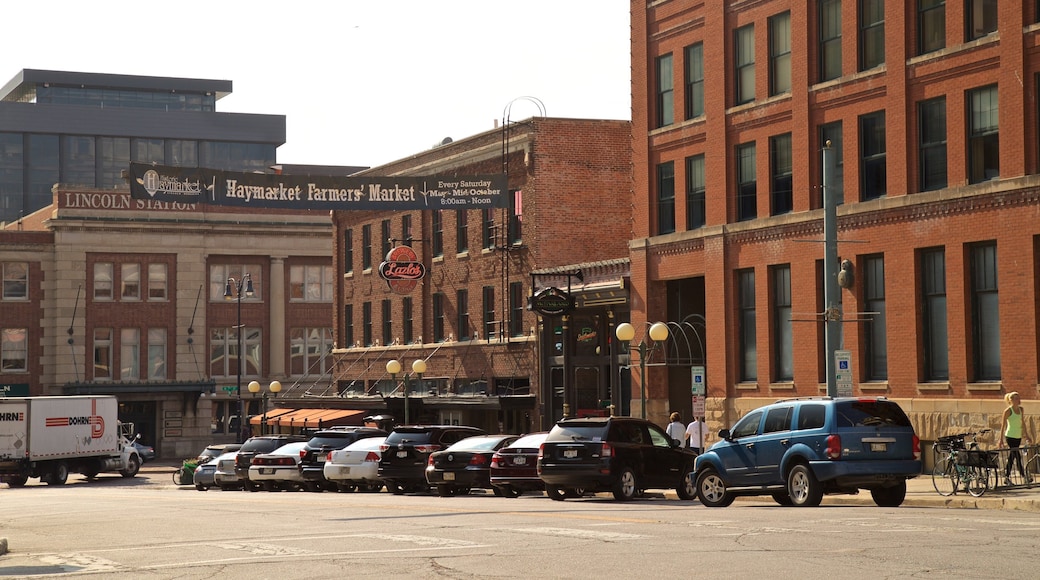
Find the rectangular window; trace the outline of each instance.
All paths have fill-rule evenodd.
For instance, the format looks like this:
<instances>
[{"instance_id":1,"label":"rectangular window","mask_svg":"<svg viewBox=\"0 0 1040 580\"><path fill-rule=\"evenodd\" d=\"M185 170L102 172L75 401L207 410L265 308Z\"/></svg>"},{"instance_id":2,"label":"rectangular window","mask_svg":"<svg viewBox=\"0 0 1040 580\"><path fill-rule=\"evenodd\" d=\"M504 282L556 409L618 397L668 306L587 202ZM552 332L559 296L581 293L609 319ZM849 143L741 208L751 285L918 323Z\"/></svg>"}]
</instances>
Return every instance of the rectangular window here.
<instances>
[{"instance_id":1,"label":"rectangular window","mask_svg":"<svg viewBox=\"0 0 1040 580\"><path fill-rule=\"evenodd\" d=\"M93 287L93 296L95 301L111 301L113 298L114 270L114 265L109 262L98 262L94 264Z\"/></svg>"},{"instance_id":2,"label":"rectangular window","mask_svg":"<svg viewBox=\"0 0 1040 580\"><path fill-rule=\"evenodd\" d=\"M793 381L793 343L792 320L791 281L791 270L789 265L772 267L774 314L774 377L774 381Z\"/></svg>"},{"instance_id":3,"label":"rectangular window","mask_svg":"<svg viewBox=\"0 0 1040 580\"><path fill-rule=\"evenodd\" d=\"M842 122L838 121L820 126L820 145L822 149L830 141L831 154L834 159L834 173L831 177L831 187L835 189L834 194L837 204L842 204L844 197L844 180ZM817 207L823 208L822 196ZM823 183L823 177L821 172L820 182Z\"/></svg>"},{"instance_id":4,"label":"rectangular window","mask_svg":"<svg viewBox=\"0 0 1040 580\"><path fill-rule=\"evenodd\" d=\"M790 12L785 12L769 19L770 79L769 77L770 96L791 92L791 39Z\"/></svg>"},{"instance_id":5,"label":"rectangular window","mask_svg":"<svg viewBox=\"0 0 1040 580\"><path fill-rule=\"evenodd\" d=\"M750 143L737 146L736 156L737 160L737 194L736 205L738 221L750 220L757 217L756 143Z\"/></svg>"},{"instance_id":6,"label":"rectangular window","mask_svg":"<svg viewBox=\"0 0 1040 580\"><path fill-rule=\"evenodd\" d=\"M241 302L261 302L262 288L261 268L255 264L210 264L210 300L224 302L239 300L239 292L241 292ZM254 294L248 294L251 285Z\"/></svg>"},{"instance_id":7,"label":"rectangular window","mask_svg":"<svg viewBox=\"0 0 1040 580\"><path fill-rule=\"evenodd\" d=\"M657 123L656 127L663 127L673 124L674 108L674 91L672 65L672 55L668 54L656 58L657 84L657 98L656 102L657 110Z\"/></svg>"},{"instance_id":8,"label":"rectangular window","mask_svg":"<svg viewBox=\"0 0 1040 580\"><path fill-rule=\"evenodd\" d=\"M819 78L821 82L839 78L842 73L842 52L841 45L842 37L841 0L819 0Z\"/></svg>"},{"instance_id":9,"label":"rectangular window","mask_svg":"<svg viewBox=\"0 0 1040 580\"><path fill-rule=\"evenodd\" d=\"M874 113L860 116L861 182L861 201L886 196L887 178L885 116L884 110Z\"/></svg>"},{"instance_id":10,"label":"rectangular window","mask_svg":"<svg viewBox=\"0 0 1040 580\"><path fill-rule=\"evenodd\" d=\"M485 249L494 249L495 245L495 223L494 214L495 210L491 208L486 208L482 210L482 247Z\"/></svg>"},{"instance_id":11,"label":"rectangular window","mask_svg":"<svg viewBox=\"0 0 1040 580\"><path fill-rule=\"evenodd\" d=\"M29 264L26 262L2 262L0 266L2 270L2 300L19 301L28 300L28 278Z\"/></svg>"},{"instance_id":12,"label":"rectangular window","mask_svg":"<svg viewBox=\"0 0 1040 580\"><path fill-rule=\"evenodd\" d=\"M210 343L211 376L234 377L238 375L241 368L241 376L259 377L262 372L261 362L262 346L262 336L261 329L256 327L245 327L241 329L233 327L212 329ZM242 347L242 357L239 356L239 340ZM242 337L239 338L238 330L242 330Z\"/></svg>"},{"instance_id":13,"label":"rectangular window","mask_svg":"<svg viewBox=\"0 0 1040 580\"><path fill-rule=\"evenodd\" d=\"M685 48L685 72L686 78L685 107L686 119L691 119L704 114L704 78L703 43L698 43Z\"/></svg>"},{"instance_id":14,"label":"rectangular window","mask_svg":"<svg viewBox=\"0 0 1040 580\"><path fill-rule=\"evenodd\" d=\"M344 312L343 316L344 322L343 345L348 348L355 346L354 319L354 309L352 304L346 304L344 307Z\"/></svg>"},{"instance_id":15,"label":"rectangular window","mask_svg":"<svg viewBox=\"0 0 1040 580\"><path fill-rule=\"evenodd\" d=\"M167 359L167 329L163 328L152 328L147 331L148 366L147 375L148 380L163 380L167 379L166 363Z\"/></svg>"},{"instance_id":16,"label":"rectangular window","mask_svg":"<svg viewBox=\"0 0 1040 580\"><path fill-rule=\"evenodd\" d=\"M95 181L96 162L95 153L95 138L87 136L65 135L62 139L61 168L61 181L65 184L82 186L92 188L96 186Z\"/></svg>"},{"instance_id":17,"label":"rectangular window","mask_svg":"<svg viewBox=\"0 0 1040 580\"><path fill-rule=\"evenodd\" d=\"M344 273L352 273L354 269L354 253L352 235L352 229L347 229L344 233L343 241L344 255Z\"/></svg>"},{"instance_id":18,"label":"rectangular window","mask_svg":"<svg viewBox=\"0 0 1040 580\"><path fill-rule=\"evenodd\" d=\"M755 279L754 270L737 271L738 298L739 348L740 348L739 375L741 381L757 381L757 347L756 330Z\"/></svg>"},{"instance_id":19,"label":"rectangular window","mask_svg":"<svg viewBox=\"0 0 1040 580\"><path fill-rule=\"evenodd\" d=\"M414 339L413 316L413 305L412 298L403 296L401 305L402 307L402 339L404 344L411 344Z\"/></svg>"},{"instance_id":20,"label":"rectangular window","mask_svg":"<svg viewBox=\"0 0 1040 580\"><path fill-rule=\"evenodd\" d=\"M372 227L370 224L362 225L362 267L363 271L369 271L372 267Z\"/></svg>"},{"instance_id":21,"label":"rectangular window","mask_svg":"<svg viewBox=\"0 0 1040 580\"><path fill-rule=\"evenodd\" d=\"M401 216L401 238L402 244L411 246L413 241L413 233L412 214L405 214Z\"/></svg>"},{"instance_id":22,"label":"rectangular window","mask_svg":"<svg viewBox=\"0 0 1040 580\"><path fill-rule=\"evenodd\" d=\"M674 162L671 161L657 165L657 175L658 235L671 233L675 232L675 198L674 175Z\"/></svg>"},{"instance_id":23,"label":"rectangular window","mask_svg":"<svg viewBox=\"0 0 1040 580\"><path fill-rule=\"evenodd\" d=\"M472 337L472 327L470 321L470 316L468 308L468 290L464 289L459 289L457 293L456 309L457 313L457 341L468 340Z\"/></svg>"},{"instance_id":24,"label":"rectangular window","mask_svg":"<svg viewBox=\"0 0 1040 580\"><path fill-rule=\"evenodd\" d=\"M431 228L432 232L432 255L435 257L443 256L443 210L433 210L431 216L432 220L432 224Z\"/></svg>"},{"instance_id":25,"label":"rectangular window","mask_svg":"<svg viewBox=\"0 0 1040 580\"><path fill-rule=\"evenodd\" d=\"M918 106L919 148L920 168L920 183L921 191L929 191L945 188L947 184L947 144L946 101L945 96L920 102Z\"/></svg>"},{"instance_id":26,"label":"rectangular window","mask_svg":"<svg viewBox=\"0 0 1040 580\"><path fill-rule=\"evenodd\" d=\"M121 367L119 380L136 380L140 378L140 331L136 328L125 328L120 330L120 363Z\"/></svg>"},{"instance_id":27,"label":"rectangular window","mask_svg":"<svg viewBox=\"0 0 1040 580\"><path fill-rule=\"evenodd\" d=\"M945 0L918 0L918 18L917 22L918 40L918 54L924 54L945 48Z\"/></svg>"},{"instance_id":28,"label":"rectangular window","mask_svg":"<svg viewBox=\"0 0 1040 580\"><path fill-rule=\"evenodd\" d=\"M121 300L133 301L140 300L140 275L141 273L140 264L136 263L123 263L121 266Z\"/></svg>"},{"instance_id":29,"label":"rectangular window","mask_svg":"<svg viewBox=\"0 0 1040 580\"><path fill-rule=\"evenodd\" d=\"M465 210L455 211L456 215L456 237L457 253L462 254L468 252L468 211Z\"/></svg>"},{"instance_id":30,"label":"rectangular window","mask_svg":"<svg viewBox=\"0 0 1040 580\"><path fill-rule=\"evenodd\" d=\"M0 372L8 373L27 372L28 344L28 328L1 328L0 333L0 366Z\"/></svg>"},{"instance_id":31,"label":"rectangular window","mask_svg":"<svg viewBox=\"0 0 1040 580\"><path fill-rule=\"evenodd\" d=\"M972 317L973 358L975 366L974 378L978 381L990 381L1001 380L1000 342L998 277L997 247L995 243L981 243L971 246L970 250Z\"/></svg>"},{"instance_id":32,"label":"rectangular window","mask_svg":"<svg viewBox=\"0 0 1040 580\"><path fill-rule=\"evenodd\" d=\"M523 325L523 316L525 304L522 282L511 282L509 286L509 301L510 307L509 330L510 336L521 336L524 334Z\"/></svg>"},{"instance_id":33,"label":"rectangular window","mask_svg":"<svg viewBox=\"0 0 1040 580\"><path fill-rule=\"evenodd\" d=\"M29 208L23 207L23 197L25 186L25 138L21 132L0 132L0 222L14 222L19 218L29 213Z\"/></svg>"},{"instance_id":34,"label":"rectangular window","mask_svg":"<svg viewBox=\"0 0 1040 580\"><path fill-rule=\"evenodd\" d=\"M381 252L378 259L383 260L390 250L393 244L392 240L391 225L390 220L381 220Z\"/></svg>"},{"instance_id":35,"label":"rectangular window","mask_svg":"<svg viewBox=\"0 0 1040 580\"><path fill-rule=\"evenodd\" d=\"M793 160L792 137L790 133L770 138L770 156L772 216L791 212L793 208Z\"/></svg>"},{"instance_id":36,"label":"rectangular window","mask_svg":"<svg viewBox=\"0 0 1040 580\"><path fill-rule=\"evenodd\" d=\"M968 40L972 40L980 38L997 31L997 16L998 0L968 0L966 9L967 13Z\"/></svg>"},{"instance_id":37,"label":"rectangular window","mask_svg":"<svg viewBox=\"0 0 1040 580\"><path fill-rule=\"evenodd\" d=\"M115 137L98 137L97 142L98 164L98 172L97 179L99 188L108 190L126 186L126 182L122 177L122 171L127 169L131 160L130 139ZM158 159L154 161L160 164L164 164L161 148ZM162 140L156 140L161 144Z\"/></svg>"},{"instance_id":38,"label":"rectangular window","mask_svg":"<svg viewBox=\"0 0 1040 580\"><path fill-rule=\"evenodd\" d=\"M495 288L492 286L484 286L482 291L483 311L483 337L487 340L492 339L496 335L495 322Z\"/></svg>"},{"instance_id":39,"label":"rectangular window","mask_svg":"<svg viewBox=\"0 0 1040 580\"><path fill-rule=\"evenodd\" d=\"M289 294L290 302L332 302L333 283L332 267L320 265L294 265L289 268L290 279Z\"/></svg>"},{"instance_id":40,"label":"rectangular window","mask_svg":"<svg viewBox=\"0 0 1040 580\"><path fill-rule=\"evenodd\" d=\"M997 85L968 91L968 100L970 108L968 144L968 171L969 183L976 183L999 178L999 106Z\"/></svg>"},{"instance_id":41,"label":"rectangular window","mask_svg":"<svg viewBox=\"0 0 1040 580\"><path fill-rule=\"evenodd\" d=\"M941 248L924 250L921 254L921 274L923 330L924 362L924 381L949 381L949 354L948 337L945 250Z\"/></svg>"},{"instance_id":42,"label":"rectangular window","mask_svg":"<svg viewBox=\"0 0 1040 580\"><path fill-rule=\"evenodd\" d=\"M754 25L747 25L735 30L734 48L736 69L735 84L736 105L751 102L755 99L755 68Z\"/></svg>"},{"instance_id":43,"label":"rectangular window","mask_svg":"<svg viewBox=\"0 0 1040 580\"><path fill-rule=\"evenodd\" d=\"M112 361L113 357L112 348L112 328L95 328L93 335L93 344L94 362L93 377L95 380L102 379L112 379Z\"/></svg>"},{"instance_id":44,"label":"rectangular window","mask_svg":"<svg viewBox=\"0 0 1040 580\"><path fill-rule=\"evenodd\" d=\"M148 265L148 293L147 298L151 301L167 301L168 269L167 264L157 264L153 263Z\"/></svg>"},{"instance_id":45,"label":"rectangular window","mask_svg":"<svg viewBox=\"0 0 1040 580\"><path fill-rule=\"evenodd\" d=\"M182 140L166 139L165 145L166 151L166 164L181 167L198 167L198 142L194 140Z\"/></svg>"},{"instance_id":46,"label":"rectangular window","mask_svg":"<svg viewBox=\"0 0 1040 580\"><path fill-rule=\"evenodd\" d=\"M434 342L442 342L446 339L445 328L444 293L437 292L432 294L432 306Z\"/></svg>"},{"instance_id":47,"label":"rectangular window","mask_svg":"<svg viewBox=\"0 0 1040 580\"><path fill-rule=\"evenodd\" d=\"M508 235L510 244L516 245L522 243L522 234L523 194L522 190L511 190L512 195L510 201L509 216L509 230Z\"/></svg>"},{"instance_id":48,"label":"rectangular window","mask_svg":"<svg viewBox=\"0 0 1040 580\"><path fill-rule=\"evenodd\" d=\"M381 305L382 332L383 338L383 345L389 345L394 344L394 340L392 328L392 303L390 299L383 299Z\"/></svg>"},{"instance_id":49,"label":"rectangular window","mask_svg":"<svg viewBox=\"0 0 1040 580\"><path fill-rule=\"evenodd\" d=\"M882 65L885 61L885 27L884 0L860 0L859 5L860 32L859 45L859 66L861 71L866 70Z\"/></svg>"},{"instance_id":50,"label":"rectangular window","mask_svg":"<svg viewBox=\"0 0 1040 580\"><path fill-rule=\"evenodd\" d=\"M373 345L373 321L372 306L371 302L365 302L362 304L363 330L363 345L369 347Z\"/></svg>"},{"instance_id":51,"label":"rectangular window","mask_svg":"<svg viewBox=\"0 0 1040 580\"><path fill-rule=\"evenodd\" d=\"M705 195L705 159L704 154L686 157L687 202L686 221L686 230L693 230L704 226L706 222Z\"/></svg>"},{"instance_id":52,"label":"rectangular window","mask_svg":"<svg viewBox=\"0 0 1040 580\"><path fill-rule=\"evenodd\" d=\"M867 380L878 381L887 380L886 296L885 289L884 260L883 256L867 256L862 261L862 267L864 303L869 321L865 325L866 368L865 373Z\"/></svg>"},{"instance_id":53,"label":"rectangular window","mask_svg":"<svg viewBox=\"0 0 1040 580\"><path fill-rule=\"evenodd\" d=\"M319 376L323 375L331 368L331 359L328 355L332 349L331 330L326 328L290 328L290 374L294 376L304 376L308 375Z\"/></svg>"}]
</instances>

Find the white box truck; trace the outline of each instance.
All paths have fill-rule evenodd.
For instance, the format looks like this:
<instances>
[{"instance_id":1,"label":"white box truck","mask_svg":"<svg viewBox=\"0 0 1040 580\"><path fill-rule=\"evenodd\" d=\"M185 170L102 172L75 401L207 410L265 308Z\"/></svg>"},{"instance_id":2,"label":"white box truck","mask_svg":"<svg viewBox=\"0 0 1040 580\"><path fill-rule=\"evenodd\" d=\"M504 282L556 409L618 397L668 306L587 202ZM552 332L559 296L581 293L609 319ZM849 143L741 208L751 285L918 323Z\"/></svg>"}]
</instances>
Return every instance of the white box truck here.
<instances>
[{"instance_id":1,"label":"white box truck","mask_svg":"<svg viewBox=\"0 0 1040 580\"><path fill-rule=\"evenodd\" d=\"M127 478L136 476L142 462L129 436L133 429L133 424L121 425L118 420L118 403L115 396L105 395L0 398L0 482L13 487L23 487L30 477L39 477L42 482L52 485L64 485L70 472L80 473L91 479L101 472L117 472Z\"/></svg>"}]
</instances>

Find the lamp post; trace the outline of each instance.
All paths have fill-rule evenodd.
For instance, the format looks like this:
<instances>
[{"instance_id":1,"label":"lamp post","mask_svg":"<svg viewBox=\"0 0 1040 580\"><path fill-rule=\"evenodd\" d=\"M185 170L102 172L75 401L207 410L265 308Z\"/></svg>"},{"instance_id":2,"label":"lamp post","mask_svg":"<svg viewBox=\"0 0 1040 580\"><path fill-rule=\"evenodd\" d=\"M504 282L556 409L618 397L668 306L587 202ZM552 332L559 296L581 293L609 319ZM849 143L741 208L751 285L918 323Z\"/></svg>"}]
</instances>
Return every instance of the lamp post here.
<instances>
[{"instance_id":1,"label":"lamp post","mask_svg":"<svg viewBox=\"0 0 1040 580\"><path fill-rule=\"evenodd\" d=\"M427 366L425 360L421 359L416 359L412 364L412 370L418 375L419 387L418 387L421 393L423 388L422 383L422 376L426 371ZM405 394L405 422L408 423L408 396L409 386L406 381Z\"/></svg>"},{"instance_id":2,"label":"lamp post","mask_svg":"<svg viewBox=\"0 0 1040 580\"><path fill-rule=\"evenodd\" d=\"M396 391L396 374L401 371L401 363L395 359L390 359L385 366L386 370L391 376L394 388ZM405 424L407 424L408 411L407 404L407 387L405 393ZM407 384L407 378L406 380L406 386Z\"/></svg>"},{"instance_id":3,"label":"lamp post","mask_svg":"<svg viewBox=\"0 0 1040 580\"><path fill-rule=\"evenodd\" d=\"M276 380L270 383L267 390L262 395L262 399L263 413L261 427L261 435L266 435L267 425L268 397L267 392L272 393L272 398L276 397L282 386L280 382ZM256 381L252 381L247 385L248 391L255 396L261 389L260 384Z\"/></svg>"},{"instance_id":4,"label":"lamp post","mask_svg":"<svg viewBox=\"0 0 1040 580\"><path fill-rule=\"evenodd\" d=\"M245 431L244 416L244 406L241 389L242 371L242 355L243 345L241 313L241 305L243 293L252 298L254 291L250 273L246 273L237 281L232 277L228 277L225 287L224 296L227 301L234 298L237 302L237 322L236 326L237 348L236 356L237 362L237 381L236 394L238 402L238 409L239 427L238 442L243 443L245 439L243 435Z\"/></svg>"},{"instance_id":5,"label":"lamp post","mask_svg":"<svg viewBox=\"0 0 1040 580\"><path fill-rule=\"evenodd\" d=\"M652 346L647 345L645 338L640 340L636 348L640 355L639 364L641 383L641 418L646 419L646 362L659 342L666 340L670 334L666 324L662 322L656 322L650 326L648 333L649 338L655 342ZM618 339L626 344L626 349L631 349L631 342L635 336L635 328L629 323L625 322L616 327L615 334Z\"/></svg>"}]
</instances>

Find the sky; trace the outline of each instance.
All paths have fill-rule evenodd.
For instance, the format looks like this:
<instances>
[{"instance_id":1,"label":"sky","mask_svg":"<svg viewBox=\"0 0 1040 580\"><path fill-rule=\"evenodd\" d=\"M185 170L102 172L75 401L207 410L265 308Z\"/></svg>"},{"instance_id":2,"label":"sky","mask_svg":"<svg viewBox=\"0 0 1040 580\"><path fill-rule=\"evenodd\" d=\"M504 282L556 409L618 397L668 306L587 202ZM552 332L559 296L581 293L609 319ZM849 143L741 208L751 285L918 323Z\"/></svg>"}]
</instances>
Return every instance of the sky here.
<instances>
[{"instance_id":1,"label":"sky","mask_svg":"<svg viewBox=\"0 0 1040 580\"><path fill-rule=\"evenodd\" d=\"M233 93L217 102L217 111L286 115L286 143L277 149L279 163L376 166L427 150L448 137L457 140L489 130L507 118L514 122L541 115L538 102L548 117L630 120L631 115L629 2L625 0L285 0L184 0L177 2L105 0L54 0L4 3L4 50L0 51L0 87L24 69L33 69L232 80Z\"/></svg>"}]
</instances>

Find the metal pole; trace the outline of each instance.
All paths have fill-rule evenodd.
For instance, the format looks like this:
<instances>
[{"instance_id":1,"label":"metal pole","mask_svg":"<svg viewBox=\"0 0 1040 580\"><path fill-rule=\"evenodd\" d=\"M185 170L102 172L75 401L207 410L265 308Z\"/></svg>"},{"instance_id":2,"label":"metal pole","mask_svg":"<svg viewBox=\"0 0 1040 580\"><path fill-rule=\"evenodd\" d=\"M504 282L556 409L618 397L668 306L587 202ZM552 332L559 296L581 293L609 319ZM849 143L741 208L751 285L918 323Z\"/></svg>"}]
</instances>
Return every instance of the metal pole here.
<instances>
[{"instance_id":1,"label":"metal pole","mask_svg":"<svg viewBox=\"0 0 1040 580\"><path fill-rule=\"evenodd\" d=\"M639 363L641 378L641 418L646 419L646 378L645 361L647 349L647 346L644 339L638 345L640 357Z\"/></svg>"},{"instance_id":2,"label":"metal pole","mask_svg":"<svg viewBox=\"0 0 1040 580\"><path fill-rule=\"evenodd\" d=\"M244 280L239 280L236 285L237 295L237 326L236 330L237 334L237 351L236 355L237 363L237 388L236 388L238 403L239 430L238 439L239 443L244 443L245 439L244 434L246 424L244 405L241 392L242 366L242 336L241 313L242 284Z\"/></svg>"},{"instance_id":3,"label":"metal pole","mask_svg":"<svg viewBox=\"0 0 1040 580\"><path fill-rule=\"evenodd\" d=\"M836 167L831 142L827 141L822 148L823 180L824 234L825 250L824 262L825 336L825 360L827 395L831 397L837 396L835 352L840 349L842 340L842 318L839 287L837 281L837 275L839 266L837 245L836 190L832 183Z\"/></svg>"},{"instance_id":4,"label":"metal pole","mask_svg":"<svg viewBox=\"0 0 1040 580\"><path fill-rule=\"evenodd\" d=\"M410 424L409 421L409 406L410 374L406 374L404 378L404 424L406 425Z\"/></svg>"}]
</instances>

